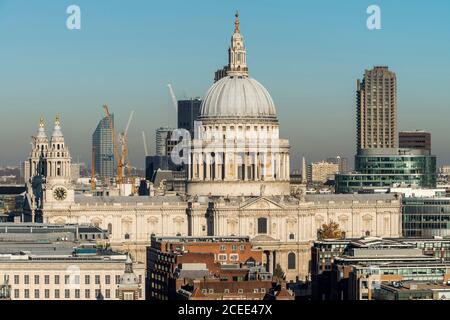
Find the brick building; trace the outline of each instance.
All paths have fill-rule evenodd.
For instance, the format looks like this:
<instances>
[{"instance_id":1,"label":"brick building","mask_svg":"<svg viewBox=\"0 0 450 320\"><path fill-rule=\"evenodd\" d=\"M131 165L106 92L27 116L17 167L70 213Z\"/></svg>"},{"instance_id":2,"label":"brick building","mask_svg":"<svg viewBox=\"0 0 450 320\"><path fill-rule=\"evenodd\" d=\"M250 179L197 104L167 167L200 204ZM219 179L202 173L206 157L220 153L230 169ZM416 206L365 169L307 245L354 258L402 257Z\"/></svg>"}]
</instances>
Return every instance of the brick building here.
<instances>
[{"instance_id":1,"label":"brick building","mask_svg":"<svg viewBox=\"0 0 450 320\"><path fill-rule=\"evenodd\" d=\"M147 248L147 278L148 298L158 300L188 299L193 300L250 299L262 300L272 287L272 279L270 274L262 263L263 255L262 250L254 250L248 237L166 237L158 238L152 237L151 246Z\"/></svg>"}]
</instances>

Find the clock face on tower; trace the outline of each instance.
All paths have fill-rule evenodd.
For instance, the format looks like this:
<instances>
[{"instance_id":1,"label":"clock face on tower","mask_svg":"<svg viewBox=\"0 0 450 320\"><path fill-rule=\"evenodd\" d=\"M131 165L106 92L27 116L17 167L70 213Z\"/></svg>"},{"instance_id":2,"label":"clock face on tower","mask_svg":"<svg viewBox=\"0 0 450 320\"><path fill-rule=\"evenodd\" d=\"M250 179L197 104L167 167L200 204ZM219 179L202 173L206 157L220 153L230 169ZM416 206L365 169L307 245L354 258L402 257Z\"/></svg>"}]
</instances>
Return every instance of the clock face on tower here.
<instances>
[{"instance_id":1,"label":"clock face on tower","mask_svg":"<svg viewBox=\"0 0 450 320\"><path fill-rule=\"evenodd\" d=\"M66 189L62 187L59 187L54 190L53 195L56 200L61 201L65 200L67 196L67 191Z\"/></svg>"}]
</instances>

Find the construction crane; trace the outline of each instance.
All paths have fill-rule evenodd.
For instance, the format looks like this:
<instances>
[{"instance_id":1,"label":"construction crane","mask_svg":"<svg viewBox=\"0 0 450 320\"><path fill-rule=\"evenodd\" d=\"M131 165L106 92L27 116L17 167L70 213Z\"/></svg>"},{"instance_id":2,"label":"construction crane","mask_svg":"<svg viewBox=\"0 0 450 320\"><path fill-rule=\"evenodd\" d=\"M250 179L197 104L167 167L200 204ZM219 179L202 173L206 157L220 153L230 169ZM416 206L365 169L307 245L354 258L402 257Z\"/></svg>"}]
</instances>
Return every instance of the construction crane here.
<instances>
[{"instance_id":1,"label":"construction crane","mask_svg":"<svg viewBox=\"0 0 450 320\"><path fill-rule=\"evenodd\" d=\"M125 130L121 132L120 136L121 154L121 162L123 166L124 167L122 168L127 170L127 172L123 171L124 175L124 179L125 178L129 175L131 166L129 162L128 155L128 142L127 144L128 136L128 132L132 119L134 115L134 111L132 111L129 117Z\"/></svg>"},{"instance_id":2,"label":"construction crane","mask_svg":"<svg viewBox=\"0 0 450 320\"><path fill-rule=\"evenodd\" d=\"M148 151L148 148L146 140L146 135L144 131L142 131L142 135L144 147L145 154L146 158L149 154Z\"/></svg>"},{"instance_id":3,"label":"construction crane","mask_svg":"<svg viewBox=\"0 0 450 320\"><path fill-rule=\"evenodd\" d=\"M123 182L123 166L122 159L119 155L118 146L115 135L113 122L107 105L104 105L103 107L105 111L107 118L109 122L109 126L111 131L113 144L114 154L114 156L117 162L117 172L116 170L117 178L117 184L122 184Z\"/></svg>"},{"instance_id":4,"label":"construction crane","mask_svg":"<svg viewBox=\"0 0 450 320\"><path fill-rule=\"evenodd\" d=\"M169 93L171 97L173 105L176 111L178 107L178 102L173 90L172 86L173 85L169 84L167 85L169 89Z\"/></svg>"}]
</instances>

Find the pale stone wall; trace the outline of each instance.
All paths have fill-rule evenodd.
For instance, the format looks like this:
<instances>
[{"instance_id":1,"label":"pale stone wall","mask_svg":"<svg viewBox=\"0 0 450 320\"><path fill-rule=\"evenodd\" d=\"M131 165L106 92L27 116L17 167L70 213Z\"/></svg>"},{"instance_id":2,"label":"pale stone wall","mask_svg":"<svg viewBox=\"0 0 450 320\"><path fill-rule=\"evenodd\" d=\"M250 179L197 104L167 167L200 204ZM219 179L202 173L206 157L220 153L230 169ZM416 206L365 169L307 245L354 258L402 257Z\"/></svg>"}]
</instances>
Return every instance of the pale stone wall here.
<instances>
[{"instance_id":1,"label":"pale stone wall","mask_svg":"<svg viewBox=\"0 0 450 320\"><path fill-rule=\"evenodd\" d=\"M125 270L125 260L119 261L110 261L106 262L100 261L91 262L70 260L66 261L53 261L49 260L45 261L0 261L0 278L3 281L5 275L9 277L9 284L11 287L11 300L96 300L96 290L100 290L105 300L115 300L119 299L117 290L118 286L116 278L122 276ZM145 266L142 264L134 264L133 270L136 275L141 281L141 293L140 300L145 299ZM28 276L28 283L25 283L25 276ZM55 281L55 276L59 276L59 280ZM86 284L86 276L89 276L89 280ZM96 283L96 275L99 279L99 283ZM48 276L48 283L46 283L46 276ZM26 290L28 290L28 298L26 295ZM68 298L66 295L66 290L68 290ZM36 295L36 289L38 292L38 298ZM57 291L59 291L59 297L57 297ZM79 297L76 296L78 291ZM38 279L34 278L38 275Z\"/></svg>"},{"instance_id":2,"label":"pale stone wall","mask_svg":"<svg viewBox=\"0 0 450 320\"><path fill-rule=\"evenodd\" d=\"M145 262L145 247L150 244L150 236L202 236L214 235L219 236L248 236L264 250L275 252L277 262L280 263L289 280L294 280L297 276L303 279L309 274L310 249L312 241L316 240L317 230L323 223L338 222L347 237L361 237L367 234L383 237L401 237L401 200L392 198L392 200L379 200L376 195L369 196L367 201L330 201L325 194L320 202L304 202L292 199L284 201L274 197L234 198L235 202L228 202L223 199L211 202L182 202L174 203L86 205L75 204L64 210L48 210L44 212L45 222L52 223L67 223L92 224L111 231L110 241L113 248L130 252L138 261ZM258 234L258 221L261 217L267 219L267 234ZM290 252L296 253L296 270L288 269L287 257ZM262 235L268 237L269 241L262 242L257 239Z\"/></svg>"}]
</instances>

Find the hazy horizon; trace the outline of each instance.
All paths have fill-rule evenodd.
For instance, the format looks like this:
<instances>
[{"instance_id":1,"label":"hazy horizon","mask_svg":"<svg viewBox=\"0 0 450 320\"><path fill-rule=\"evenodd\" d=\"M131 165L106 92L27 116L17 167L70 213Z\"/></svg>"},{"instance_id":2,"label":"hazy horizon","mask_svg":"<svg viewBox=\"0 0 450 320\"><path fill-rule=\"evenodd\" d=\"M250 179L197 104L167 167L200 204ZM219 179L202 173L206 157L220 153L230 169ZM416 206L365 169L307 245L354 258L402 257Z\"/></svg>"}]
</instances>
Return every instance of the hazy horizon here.
<instances>
[{"instance_id":1,"label":"hazy horizon","mask_svg":"<svg viewBox=\"0 0 450 320\"><path fill-rule=\"evenodd\" d=\"M203 96L213 82L214 72L227 63L227 52L234 25L234 12L239 9L241 16L241 29L247 49L249 73L267 88L274 100L280 125L280 137L289 139L291 144L291 169L299 169L302 155L310 162L338 155L348 157L352 163L356 147L356 80L362 78L365 69L378 65L386 65L397 74L397 122L399 131L422 129L432 132L432 152L437 155L439 165L450 162L450 149L447 145L448 126L446 121L450 113L450 43L448 39L450 2L434 1L432 8L423 1L374 1L356 0L315 2L252 0L214 1L202 0L161 2L140 0L125 1L113 0L30 1L20 0L0 0L0 35L2 42L0 53L0 106L2 122L0 128L0 166L17 165L29 156L31 137L36 133L41 115L46 119L47 134L51 135L55 115L61 115L63 132L73 160L91 164L91 136L104 113L101 105L106 104L115 115L116 131L123 128L132 109L136 112L128 134L131 164L140 168L144 167L144 149L141 132L146 131L150 154L155 152L155 129L167 125L176 127L177 115L168 93L167 84L172 83L178 99ZM81 7L81 30L67 30L66 25L66 8L73 3ZM381 7L382 30L366 29L367 7L375 3Z\"/></svg>"}]
</instances>

